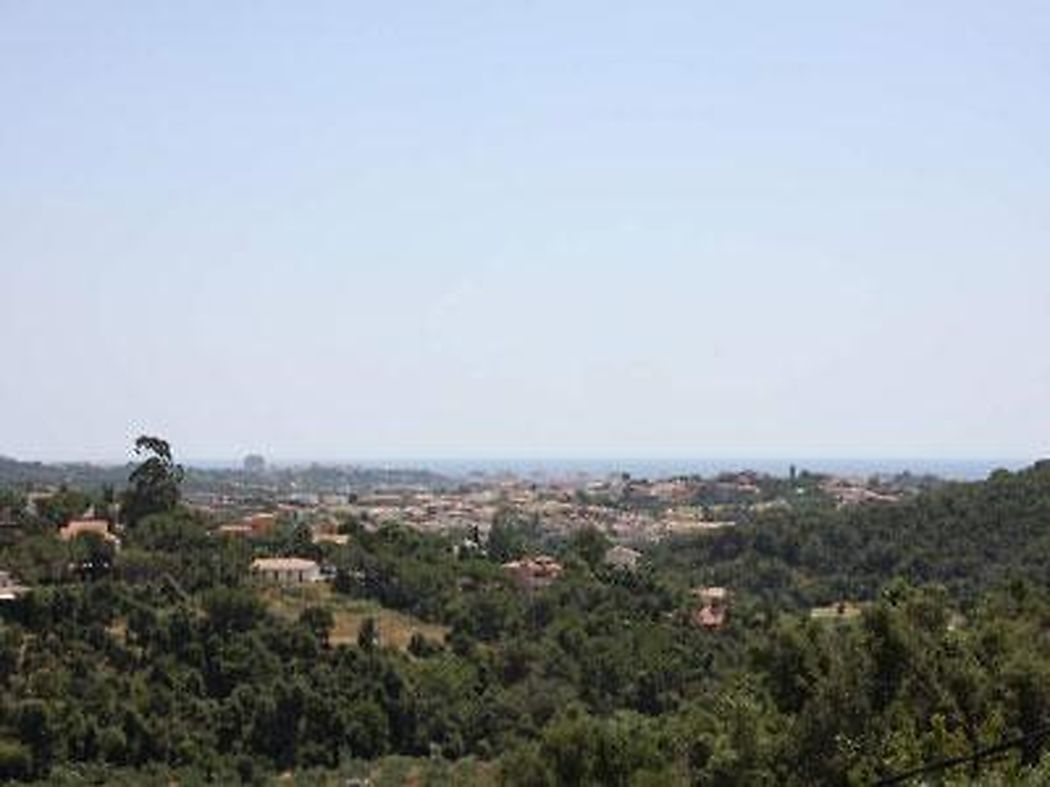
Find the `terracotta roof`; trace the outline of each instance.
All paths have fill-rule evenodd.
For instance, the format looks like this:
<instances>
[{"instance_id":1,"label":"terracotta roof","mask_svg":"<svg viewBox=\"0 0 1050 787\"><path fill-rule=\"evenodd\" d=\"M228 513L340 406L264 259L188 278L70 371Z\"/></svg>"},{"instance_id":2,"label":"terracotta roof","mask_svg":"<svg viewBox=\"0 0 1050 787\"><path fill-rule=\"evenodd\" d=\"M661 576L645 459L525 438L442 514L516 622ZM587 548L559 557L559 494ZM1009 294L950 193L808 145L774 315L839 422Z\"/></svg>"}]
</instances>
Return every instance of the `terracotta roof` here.
<instances>
[{"instance_id":1,"label":"terracotta roof","mask_svg":"<svg viewBox=\"0 0 1050 787\"><path fill-rule=\"evenodd\" d=\"M87 533L92 533L108 540L116 540L114 536L109 532L109 522L105 520L92 519L94 520L72 520L64 527L59 530L58 535L63 540L68 541L80 535Z\"/></svg>"},{"instance_id":2,"label":"terracotta roof","mask_svg":"<svg viewBox=\"0 0 1050 787\"><path fill-rule=\"evenodd\" d=\"M709 606L705 606L695 612L693 618L696 624L708 629L720 628L725 622L726 611L724 607L714 608Z\"/></svg>"}]
</instances>

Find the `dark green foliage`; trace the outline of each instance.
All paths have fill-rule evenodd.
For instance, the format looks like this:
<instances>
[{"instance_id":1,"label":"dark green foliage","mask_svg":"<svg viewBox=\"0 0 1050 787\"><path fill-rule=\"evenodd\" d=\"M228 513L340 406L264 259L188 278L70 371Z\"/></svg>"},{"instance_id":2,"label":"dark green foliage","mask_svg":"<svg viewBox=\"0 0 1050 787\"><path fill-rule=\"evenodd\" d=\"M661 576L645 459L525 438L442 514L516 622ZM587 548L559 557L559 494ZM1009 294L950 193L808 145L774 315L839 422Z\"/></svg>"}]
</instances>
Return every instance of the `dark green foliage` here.
<instances>
[{"instance_id":1,"label":"dark green foliage","mask_svg":"<svg viewBox=\"0 0 1050 787\"><path fill-rule=\"evenodd\" d=\"M371 533L354 526L348 547L324 547L323 555L338 567L335 594L287 619L273 615L265 602L281 591L259 589L247 574L253 546L211 537L204 521L178 506L141 517L105 570L90 576L69 569L71 551L51 536L29 535L3 549L4 561L37 586L28 596L0 605L0 778L75 783L81 778L152 785L175 773L187 783L264 782L283 770L330 769L390 755L498 761L499 780L508 785L861 785L935 759L967 755L1010 737L1036 733L1050 723L1050 602L1045 573L1050 516L1050 468L1042 467L972 485L948 485L896 506L770 514L735 529L655 550L655 567L634 573L603 568L604 536L587 530L555 547L565 556L566 574L549 588L523 593L491 558L452 553L453 541L388 524ZM403 653L368 619L355 642L340 645L331 609L355 595L450 628L444 644L414 636ZM691 584L726 583L733 589L728 627L709 633L689 624ZM1046 770L1020 770L1043 760L1045 740L1034 735L1008 761L982 766L1027 783ZM798 609L848 596L868 601L856 618L813 620ZM503 522L511 534L529 525Z\"/></svg>"},{"instance_id":2,"label":"dark green foliage","mask_svg":"<svg viewBox=\"0 0 1050 787\"><path fill-rule=\"evenodd\" d=\"M489 532L486 547L489 557L496 562L501 563L517 559L528 552L536 550L540 546L541 538L538 522L533 518L527 518L508 508L501 508L496 514Z\"/></svg>"},{"instance_id":3,"label":"dark green foliage","mask_svg":"<svg viewBox=\"0 0 1050 787\"><path fill-rule=\"evenodd\" d=\"M569 549L593 569L597 568L602 562L606 552L613 543L600 531L593 526L580 529L573 534L569 541Z\"/></svg>"},{"instance_id":4,"label":"dark green foliage","mask_svg":"<svg viewBox=\"0 0 1050 787\"><path fill-rule=\"evenodd\" d=\"M358 645L364 652L371 652L380 646L380 636L378 627L373 617L366 617L362 623L359 630L357 639Z\"/></svg>"},{"instance_id":5,"label":"dark green foliage","mask_svg":"<svg viewBox=\"0 0 1050 787\"><path fill-rule=\"evenodd\" d=\"M330 633L335 622L331 611L323 607L312 606L304 609L300 616L300 621L322 645L327 646Z\"/></svg>"},{"instance_id":6,"label":"dark green foliage","mask_svg":"<svg viewBox=\"0 0 1050 787\"><path fill-rule=\"evenodd\" d=\"M174 462L169 444L161 438L143 435L135 441L135 454L145 457L141 463L133 469L129 477L129 486L124 495L124 516L127 523L133 527L147 515L173 511L179 501L179 488L184 476L184 469Z\"/></svg>"},{"instance_id":7,"label":"dark green foliage","mask_svg":"<svg viewBox=\"0 0 1050 787\"><path fill-rule=\"evenodd\" d=\"M54 528L61 527L71 520L82 516L93 503L91 496L76 490L62 490L51 496L36 501L36 509L38 517Z\"/></svg>"},{"instance_id":8,"label":"dark green foliage","mask_svg":"<svg viewBox=\"0 0 1050 787\"><path fill-rule=\"evenodd\" d=\"M891 578L901 577L914 584L940 583L965 602L1013 577L1021 576L1044 585L1050 584L1050 464L1042 463L1019 473L996 472L985 483L952 483L894 505L880 504L841 508L794 508L767 513L717 536L666 541L651 556L660 569L686 574L696 583L723 584L767 598L779 607L827 604L843 598L872 599Z\"/></svg>"},{"instance_id":9,"label":"dark green foliage","mask_svg":"<svg viewBox=\"0 0 1050 787\"><path fill-rule=\"evenodd\" d=\"M218 633L244 632L249 630L265 616L265 606L250 589L234 589L217 587L205 593L202 599L202 605L210 625Z\"/></svg>"},{"instance_id":10,"label":"dark green foliage","mask_svg":"<svg viewBox=\"0 0 1050 787\"><path fill-rule=\"evenodd\" d=\"M116 552L115 547L111 543L95 533L88 532L77 535L69 544L69 556L73 570L80 578L87 580L94 580L104 576L110 572L113 564Z\"/></svg>"},{"instance_id":11,"label":"dark green foliage","mask_svg":"<svg viewBox=\"0 0 1050 787\"><path fill-rule=\"evenodd\" d=\"M32 773L32 756L28 747L21 742L5 739L0 739L0 778L6 781L27 779Z\"/></svg>"}]
</instances>

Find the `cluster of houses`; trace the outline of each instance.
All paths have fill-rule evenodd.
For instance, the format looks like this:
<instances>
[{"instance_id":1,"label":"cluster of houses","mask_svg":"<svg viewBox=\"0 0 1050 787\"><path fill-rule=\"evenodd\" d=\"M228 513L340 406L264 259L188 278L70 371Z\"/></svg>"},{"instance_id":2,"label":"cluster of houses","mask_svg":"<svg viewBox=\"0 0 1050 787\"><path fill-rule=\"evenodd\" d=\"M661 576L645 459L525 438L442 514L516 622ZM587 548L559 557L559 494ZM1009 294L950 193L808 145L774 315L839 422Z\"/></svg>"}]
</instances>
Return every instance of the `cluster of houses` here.
<instances>
[{"instance_id":1,"label":"cluster of houses","mask_svg":"<svg viewBox=\"0 0 1050 787\"><path fill-rule=\"evenodd\" d=\"M316 561L299 557L268 557L254 559L251 565L252 574L262 580L280 585L291 585L318 582L327 578L324 568ZM503 563L501 567L522 591L531 592L549 587L564 575L565 567L553 556L541 554ZM702 587L694 589L693 593L696 603L688 618L692 624L705 630L717 631L726 625L729 594L725 587ZM614 568L627 571L635 571L643 553L623 545L615 545L606 552L604 563Z\"/></svg>"},{"instance_id":2,"label":"cluster of houses","mask_svg":"<svg viewBox=\"0 0 1050 787\"><path fill-rule=\"evenodd\" d=\"M839 507L858 505L866 503L893 503L901 501L901 495L897 493L873 488L867 482L836 477L830 477L821 482L820 487L822 492L835 500Z\"/></svg>"},{"instance_id":3,"label":"cluster of houses","mask_svg":"<svg viewBox=\"0 0 1050 787\"><path fill-rule=\"evenodd\" d=\"M236 522L220 525L215 532L224 537L249 539L263 539L271 537L277 531L278 513L271 512L250 513ZM292 516L293 520L309 523L312 543L329 543L343 546L349 542L349 536L338 532L338 524L334 519L327 517ZM302 514L297 509L296 514Z\"/></svg>"},{"instance_id":4,"label":"cluster of houses","mask_svg":"<svg viewBox=\"0 0 1050 787\"><path fill-rule=\"evenodd\" d=\"M473 483L449 490L393 489L376 490L348 497L327 495L284 497L271 503L285 516L312 521L349 516L368 525L396 522L430 532L479 531L484 535L500 511L509 509L522 518L534 520L550 532L570 533L584 527L597 527L624 541L656 541L673 534L727 526L733 523L719 517L720 507L690 505L690 498L696 492L695 481L646 482L596 481L585 484L562 482L534 483L514 478ZM198 500L195 507L212 516L226 516L240 507L234 498L218 500ZM223 534L251 538L260 536L260 525L245 520L221 526ZM640 510L611 504L627 498L629 492L631 501L646 503Z\"/></svg>"},{"instance_id":5,"label":"cluster of houses","mask_svg":"<svg viewBox=\"0 0 1050 787\"><path fill-rule=\"evenodd\" d=\"M319 582L332 577L331 567L322 566L318 561L296 556L254 558L251 563L250 572L261 581L282 585L295 585ZM518 587L527 592L548 588L563 576L565 568L555 557L540 554L505 563L501 566ZM725 588L706 587L693 590L697 602L690 615L690 622L706 630L717 630L725 625L729 596ZM214 533L229 538L262 539L272 536L278 529L278 514L270 511L244 513L238 520L217 526ZM90 510L82 518L74 519L58 530L57 537L69 543L81 536L95 536L119 550L120 540L107 519L92 518ZM337 531L333 516L309 516L302 520L310 523L313 541L320 543L346 544L349 537ZM610 547L604 555L604 563L617 570L635 571L643 554L621 542ZM584 509L566 500L539 500L535 488L513 487L513 501L519 505L538 505L546 510L555 505L561 513L572 509L577 515ZM9 572L0 570L0 601L15 599L27 591ZM494 502L492 491L475 493L472 503L486 508ZM685 492L675 483L671 488L655 487L651 492L672 497L681 496ZM376 494L368 503L396 504L395 496L390 494L388 499ZM432 502L433 508L423 507L427 514L443 507ZM606 526L605 531L617 535L614 529ZM457 508L456 514L467 513L463 508Z\"/></svg>"},{"instance_id":6,"label":"cluster of houses","mask_svg":"<svg viewBox=\"0 0 1050 787\"><path fill-rule=\"evenodd\" d=\"M270 504L283 515L308 521L350 516L362 522L377 525L390 520L432 532L479 531L484 535L499 512L508 509L524 519L531 519L550 532L570 533L583 527L597 527L621 541L636 543L661 540L676 535L731 527L741 507L754 510L792 505L787 496L774 497L777 479L751 471L724 474L712 479L690 476L653 480L619 476L601 480L576 479L539 481L513 477L488 477L467 481L453 488L378 488L356 494L287 493L270 497ZM820 482L820 491L843 505L899 500L899 493L867 481L828 476ZM226 535L258 538L272 526L272 514L259 514L219 528ZM248 498L213 496L197 499L196 507L215 517L237 511Z\"/></svg>"}]
</instances>

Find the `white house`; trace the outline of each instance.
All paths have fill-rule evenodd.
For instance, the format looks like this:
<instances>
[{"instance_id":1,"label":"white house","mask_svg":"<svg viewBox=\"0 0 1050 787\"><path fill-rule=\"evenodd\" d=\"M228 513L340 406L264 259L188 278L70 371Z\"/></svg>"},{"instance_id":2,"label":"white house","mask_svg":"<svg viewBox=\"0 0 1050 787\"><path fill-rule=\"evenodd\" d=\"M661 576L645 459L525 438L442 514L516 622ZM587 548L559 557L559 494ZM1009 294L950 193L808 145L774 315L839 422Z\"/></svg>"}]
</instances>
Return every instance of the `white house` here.
<instances>
[{"instance_id":1,"label":"white house","mask_svg":"<svg viewBox=\"0 0 1050 787\"><path fill-rule=\"evenodd\" d=\"M256 558L251 565L252 573L264 579L283 584L290 584L321 581L322 577L319 564L313 560L290 557L280 558Z\"/></svg>"}]
</instances>

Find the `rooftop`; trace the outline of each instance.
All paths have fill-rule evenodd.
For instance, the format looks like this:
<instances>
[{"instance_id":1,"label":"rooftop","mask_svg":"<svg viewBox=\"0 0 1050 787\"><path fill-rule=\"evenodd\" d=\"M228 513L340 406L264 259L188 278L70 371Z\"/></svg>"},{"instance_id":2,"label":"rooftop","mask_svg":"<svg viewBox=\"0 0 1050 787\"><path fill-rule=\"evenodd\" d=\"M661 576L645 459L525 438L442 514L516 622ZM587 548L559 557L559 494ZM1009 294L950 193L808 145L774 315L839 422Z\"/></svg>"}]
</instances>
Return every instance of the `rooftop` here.
<instances>
[{"instance_id":1,"label":"rooftop","mask_svg":"<svg viewBox=\"0 0 1050 787\"><path fill-rule=\"evenodd\" d=\"M319 567L315 561L303 558L287 557L279 558L257 558L251 563L252 570L279 571L305 571L315 569Z\"/></svg>"}]
</instances>

